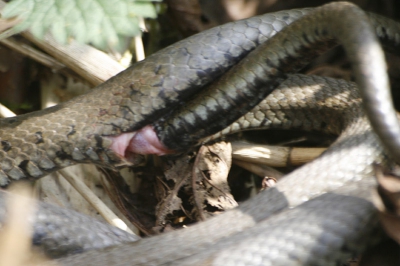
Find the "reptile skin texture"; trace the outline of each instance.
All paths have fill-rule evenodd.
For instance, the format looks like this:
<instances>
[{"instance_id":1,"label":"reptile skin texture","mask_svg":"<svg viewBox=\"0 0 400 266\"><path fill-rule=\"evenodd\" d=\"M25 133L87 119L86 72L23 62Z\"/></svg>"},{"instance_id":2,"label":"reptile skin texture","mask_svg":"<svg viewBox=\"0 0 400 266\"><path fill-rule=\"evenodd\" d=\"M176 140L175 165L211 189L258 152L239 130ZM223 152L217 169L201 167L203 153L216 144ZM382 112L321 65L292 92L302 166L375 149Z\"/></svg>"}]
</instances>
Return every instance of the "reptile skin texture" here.
<instances>
[{"instance_id":1,"label":"reptile skin texture","mask_svg":"<svg viewBox=\"0 0 400 266\"><path fill-rule=\"evenodd\" d=\"M319 158L288 175L274 187L264 192L235 209L195 226L163 235L134 242L93 249L83 253L62 258L58 262L63 265L225 265L227 261L231 265L334 265L360 251L380 238L377 218L370 200L370 192L375 186L373 164L391 165L391 161L382 145L386 148L396 144L398 121L392 109L383 54L376 36L394 51L398 45L399 24L373 15L366 16L364 12L352 4L340 2L326 5L320 8L279 12L221 26L190 38L165 49L112 78L92 92L50 109L14 118L0 120L0 184L4 186L13 180L28 178L34 179L61 168L76 163L94 163L114 168L131 164L110 149L111 140L106 137L138 129L152 123L163 145L171 149L183 150L222 130L236 120L226 133L251 127L286 128L290 127L340 134L336 142ZM334 79L289 75L306 64L310 59L336 44L343 44L353 67L359 91L351 84ZM377 112L380 116L371 122L378 135L390 141L383 143L371 128L369 120ZM271 92L265 103L240 119ZM114 241L129 242L128 237L114 237ZM340 112L341 120L329 114ZM398 159L396 153L388 149L393 159ZM87 230L86 237L97 232ZM365 115L361 104L366 107Z\"/></svg>"},{"instance_id":2,"label":"reptile skin texture","mask_svg":"<svg viewBox=\"0 0 400 266\"><path fill-rule=\"evenodd\" d=\"M286 26L311 10L307 9L278 12L224 25L194 36L165 49L134 65L101 85L90 93L51 108L21 116L0 120L0 135L2 148L0 152L0 185L5 186L13 180L36 179L64 167L78 163L94 163L113 168L117 168L133 164L111 150L111 140L106 137L138 129L144 125L153 123L162 143L170 149L182 150L198 142L198 140L218 132L251 109L287 76L283 68L295 69L305 64L304 58L314 57L321 50L326 50L325 43L334 44L320 24L313 21L326 20L331 16L331 25L339 17L349 17L349 19L360 16L359 21L366 21L365 14L354 6L342 3L341 8L336 8L337 4L326 6L309 18L297 23L296 27L285 30L269 42L265 41ZM349 46L356 50L357 59L353 59L354 65L370 68L370 62L361 62L365 54L374 55L380 46L366 45L368 36L376 43L374 36L358 29L352 29L365 39L355 40L340 38L349 42ZM394 51L400 41L395 37L400 28L397 23L374 15L370 15L375 25L375 31L382 41L387 42ZM257 48L251 59L242 60L238 67L231 69L232 83L224 76L217 84L224 82L226 90L208 88L200 95L193 93L216 78L263 42L263 46ZM290 34L313 23L321 27L316 30L325 36L315 36L315 31L305 32L307 44L315 38L320 41L320 50L310 44L302 47L303 38ZM184 103L180 102L192 95L194 100L185 102L183 110L178 109L173 115L167 115L165 108L173 110ZM376 55L373 64L380 64L373 69L385 69L384 61L376 59L383 57ZM379 86L375 84L367 90L384 89L384 77ZM289 38L285 43L294 44L282 49L282 39ZM361 23L360 27L372 30L367 23ZM373 71L374 76L380 74L379 79L386 76L378 71ZM241 69L247 70L241 76L234 74ZM357 48L358 44L366 46L364 51ZM372 79L372 75L365 73L358 77L366 76ZM385 117L379 110L381 120L385 121ZM344 25L346 33L353 31ZM257 60L270 55L266 61ZM239 106L235 101L244 102ZM253 95L260 91L262 95ZM381 105L372 105L375 109ZM345 14L353 9L352 14ZM339 14L331 15L336 10ZM390 104L383 104L384 109ZM342 31L336 27L336 31Z\"/></svg>"},{"instance_id":3,"label":"reptile skin texture","mask_svg":"<svg viewBox=\"0 0 400 266\"><path fill-rule=\"evenodd\" d=\"M380 144L371 129L363 113L358 92L355 85L341 80L319 77L297 75L292 76L270 95L252 112L239 120L245 125L247 120L246 116L259 115L265 128L286 128L293 122L295 128L307 130L319 130L327 132L342 132L337 141L319 158L288 175L274 187L245 202L237 208L192 227L159 236L141 240L137 242L88 252L62 259L62 265L75 265L79 262L88 265L179 265L208 265L204 258L210 259L209 265L224 265L218 256L224 249L234 263L228 265L267 265L267 260L272 260L271 265L330 265L347 258L363 249L368 241L355 237L366 235L377 230L378 221L372 205L369 200L370 192L375 184L373 174L372 163L382 163L386 161ZM271 226L271 230L281 230L282 234L276 234L281 244L273 251L286 259L279 260L265 252L262 247L275 247L277 243L275 237L262 244L248 244L250 249L254 247L252 254L237 248L230 242L230 238L241 239L242 234L247 234L246 227L254 233L248 242L267 236L262 229L256 232L260 223L264 224L264 228ZM300 206L311 198L317 198L314 207L295 211L294 218L302 212L301 217L314 217L309 219L292 219L287 223L275 222L275 214L284 209ZM346 201L336 196L339 202L332 200L326 201L317 196L327 193L347 195ZM292 251L299 246L306 248L299 258ZM335 211L329 219L325 219L327 210L332 213L331 203L335 206ZM280 217L293 216L289 210L278 214ZM313 251L322 245L326 245L325 253ZM208 250L214 250L216 258L211 260ZM320 125L332 123L333 128L325 128ZM348 208L357 208L357 212L347 213ZM309 247L304 246L303 239L309 239ZM322 264L307 262L308 260L324 261ZM328 243L315 240L320 238ZM293 232L297 232L297 237L293 237ZM232 242L239 245L240 240ZM259 128L259 124L255 123L255 128ZM311 232L302 229L308 227ZM353 190L348 189L354 184ZM348 158L352 158L351 165ZM200 256L203 260L197 261Z\"/></svg>"},{"instance_id":4,"label":"reptile skin texture","mask_svg":"<svg viewBox=\"0 0 400 266\"><path fill-rule=\"evenodd\" d=\"M286 78L287 74L296 72L309 63L311 59L330 48L338 42L342 45L353 67L354 76L359 86L367 114L376 132L384 142L385 146L395 159L398 151L392 150L400 135L400 131L394 109L392 105L384 57L376 39L376 35L380 36L385 42L391 42L392 47L398 47L400 39L395 35L399 32L398 23L389 24L377 23L372 29L364 12L353 6L331 4L317 9L288 26L271 39L261 44L244 59L232 68L227 73L196 96L196 98L181 107L169 118L165 121L157 122L155 128L159 138L168 148L177 150L197 143L199 139L206 137L221 130L248 111L262 100ZM373 16L371 21L378 22L379 17ZM382 25L393 25L393 27L382 29ZM384 31L388 34L381 35Z\"/></svg>"},{"instance_id":5,"label":"reptile skin texture","mask_svg":"<svg viewBox=\"0 0 400 266\"><path fill-rule=\"evenodd\" d=\"M104 83L88 94L52 108L22 116L0 120L0 132L2 148L0 152L0 185L4 186L13 180L28 178L34 179L56 170L79 162L83 163L88 162L105 165L110 167L131 165L108 149L111 144L104 136L116 135L122 132L133 131L155 121L175 105L179 104L194 93L221 75L228 68L235 64L259 44L272 36L278 31L307 12L298 10L291 13L279 12L273 16L259 17L218 27L175 44L159 52L132 66Z\"/></svg>"}]
</instances>

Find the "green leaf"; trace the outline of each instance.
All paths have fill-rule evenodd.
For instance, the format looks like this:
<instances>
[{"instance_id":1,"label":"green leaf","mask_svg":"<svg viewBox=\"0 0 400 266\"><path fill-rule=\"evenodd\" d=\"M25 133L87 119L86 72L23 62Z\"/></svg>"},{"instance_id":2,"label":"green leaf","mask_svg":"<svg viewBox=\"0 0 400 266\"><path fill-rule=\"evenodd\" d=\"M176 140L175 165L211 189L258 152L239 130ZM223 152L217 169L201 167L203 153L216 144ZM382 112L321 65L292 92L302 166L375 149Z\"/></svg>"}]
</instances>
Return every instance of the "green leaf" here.
<instances>
[{"instance_id":1,"label":"green leaf","mask_svg":"<svg viewBox=\"0 0 400 266\"><path fill-rule=\"evenodd\" d=\"M8 3L7 3L2 12L2 17L5 18L10 18L14 17L19 16L23 17L25 15L29 15L34 7L35 3L35 0L15 0Z\"/></svg>"},{"instance_id":2,"label":"green leaf","mask_svg":"<svg viewBox=\"0 0 400 266\"><path fill-rule=\"evenodd\" d=\"M129 0L132 2L139 2L137 3L144 2L161 2L164 0Z\"/></svg>"},{"instance_id":3,"label":"green leaf","mask_svg":"<svg viewBox=\"0 0 400 266\"><path fill-rule=\"evenodd\" d=\"M55 40L60 43L66 43L67 41L67 36L66 29L64 25L64 21L58 20L52 24L50 29L52 33Z\"/></svg>"},{"instance_id":4,"label":"green leaf","mask_svg":"<svg viewBox=\"0 0 400 266\"><path fill-rule=\"evenodd\" d=\"M130 14L142 17L152 18L156 18L157 16L156 11L153 4L149 3L141 2L133 2L129 4L129 12Z\"/></svg>"},{"instance_id":5,"label":"green leaf","mask_svg":"<svg viewBox=\"0 0 400 266\"><path fill-rule=\"evenodd\" d=\"M65 44L71 37L82 43L91 43L100 48L124 47L119 42L125 38L136 36L141 34L139 26L139 17L156 18L156 12L154 7L150 0L142 0L138 1L132 0L11 0L5 7L2 12L2 17L7 18L17 17L22 21L4 34L0 34L0 38L8 36L13 33L22 31L28 29L38 38L42 38L49 31L57 41Z\"/></svg>"}]
</instances>

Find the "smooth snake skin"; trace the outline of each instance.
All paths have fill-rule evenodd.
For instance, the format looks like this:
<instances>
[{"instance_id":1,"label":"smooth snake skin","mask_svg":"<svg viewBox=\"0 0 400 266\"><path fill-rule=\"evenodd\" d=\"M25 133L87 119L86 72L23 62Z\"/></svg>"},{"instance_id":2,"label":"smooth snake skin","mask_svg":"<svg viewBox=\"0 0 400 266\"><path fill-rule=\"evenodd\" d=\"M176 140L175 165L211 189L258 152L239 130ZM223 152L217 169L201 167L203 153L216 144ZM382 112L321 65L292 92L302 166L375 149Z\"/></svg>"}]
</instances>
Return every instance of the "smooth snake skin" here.
<instances>
[{"instance_id":1,"label":"smooth snake skin","mask_svg":"<svg viewBox=\"0 0 400 266\"><path fill-rule=\"evenodd\" d=\"M205 254L201 253L212 243L217 247L231 247L236 251L231 254L231 258L240 265L240 259L244 260L246 265L251 264L263 264L269 259L262 257L267 254L254 247L257 243L242 247L236 247L235 237L229 238L224 237L238 232L289 206L296 206L307 200L328 191L333 191L346 185L348 196L348 205L353 202L361 210L356 219L365 219L365 223L357 226L358 233L365 233L371 231L373 227L367 225L374 224L374 216L371 205L368 200L369 195L361 187L370 188L375 184L371 178L372 172L372 163L385 161L382 149L374 134L370 131L369 126L363 115L353 115L349 124L344 123L343 133L337 142L322 157L289 175L274 188L245 203L237 209L186 230L140 241L136 243L109 248L106 252L102 250L95 250L69 258L64 263L92 265L108 265L114 262L118 265L135 264L134 260L148 260L145 264L159 264L171 262L179 263L179 259L195 254L190 260L210 262L212 257L216 265L224 255L223 249L211 250L216 254ZM69 156L73 159L80 158L80 161L97 161L114 162L121 163L109 150L99 148L99 142L106 143L95 134L101 131L95 122L94 134L87 142L83 141L83 147L87 147L93 141L95 149L81 151L69 150L65 138L61 139L62 155L58 154L54 147L54 158L64 157L51 168L48 167L49 161L39 162L36 168L26 163L30 168L25 167L21 174L34 172L39 178L42 165L48 166L44 170L49 171L71 163ZM267 226L269 222L278 227L284 223L279 222L279 217L299 212L293 216L309 217L327 208L314 208L320 204L324 205L323 197L336 197L339 201L343 198L328 194L301 205L299 209L284 212L261 223ZM344 259L343 255L337 256L338 252L331 248L327 252L335 255L315 252L308 258L309 252L304 252L307 260L299 260L296 256L290 257L286 256L286 262L281 258L274 260L274 265L285 265L297 263L314 264L310 259L319 260L323 257L330 261ZM77 124L73 127L60 125L65 135L77 135L74 131L82 128L83 132L89 129L83 125ZM253 236L258 227L253 228L236 235L237 239L245 240ZM103 127L115 132L115 126L107 123L108 115L112 112L108 110L103 118L99 118ZM71 103L45 111L50 119L55 117L56 113L52 111L71 108ZM46 142L48 135L40 134L29 135L34 142L42 141L51 148L51 145ZM73 107L80 106L91 101L85 96L71 102ZM331 219L346 219L342 213ZM95 110L89 108L89 117L95 115ZM357 181L357 189L353 188L350 181ZM40 119L34 116L34 124L40 123ZM290 224L280 230L292 230ZM348 248L348 253L357 251L353 245L353 249ZM100 89L101 96L107 94L104 89ZM300 216L303 209L308 215ZM124 129L128 127L118 125L118 129ZM351 166L348 162L348 158L353 158ZM289 234L289 240L294 239L293 234ZM43 154L37 154L38 158L42 159ZM301 187L297 184L301 176ZM227 228L226 232L221 232L221 228ZM337 193L342 193L345 189L340 189ZM192 264L183 260L182 264ZM340 250L342 246L338 245L336 249ZM10 124L10 119L3 124ZM175 245L167 245L171 241ZM82 155L89 157L81 159ZM12 168L6 174L16 169ZM282 238L288 234L282 233ZM312 240L310 246L316 243ZM148 254L143 259L142 254ZM288 246L283 244L284 250ZM356 81L360 82L359 75ZM352 58L353 62L359 60ZM169 247L176 249L174 252ZM20 121L11 124L16 125ZM319 233L327 232L327 229ZM134 252L138 252L135 257ZM26 136L17 136L21 138Z\"/></svg>"}]
</instances>

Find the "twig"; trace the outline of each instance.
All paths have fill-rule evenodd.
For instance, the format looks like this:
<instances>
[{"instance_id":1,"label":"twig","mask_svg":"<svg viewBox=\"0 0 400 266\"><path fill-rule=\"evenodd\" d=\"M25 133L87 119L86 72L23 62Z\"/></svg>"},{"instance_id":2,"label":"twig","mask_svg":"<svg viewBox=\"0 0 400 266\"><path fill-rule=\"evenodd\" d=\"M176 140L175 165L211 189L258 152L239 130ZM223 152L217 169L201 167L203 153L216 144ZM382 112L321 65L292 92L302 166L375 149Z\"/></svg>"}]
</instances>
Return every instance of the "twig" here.
<instances>
[{"instance_id":1,"label":"twig","mask_svg":"<svg viewBox=\"0 0 400 266\"><path fill-rule=\"evenodd\" d=\"M244 161L276 167L284 167L294 165L300 165L309 162L317 157L327 149L325 148L295 148L278 146L262 145L240 142L233 142L232 145L233 159L236 159Z\"/></svg>"}]
</instances>

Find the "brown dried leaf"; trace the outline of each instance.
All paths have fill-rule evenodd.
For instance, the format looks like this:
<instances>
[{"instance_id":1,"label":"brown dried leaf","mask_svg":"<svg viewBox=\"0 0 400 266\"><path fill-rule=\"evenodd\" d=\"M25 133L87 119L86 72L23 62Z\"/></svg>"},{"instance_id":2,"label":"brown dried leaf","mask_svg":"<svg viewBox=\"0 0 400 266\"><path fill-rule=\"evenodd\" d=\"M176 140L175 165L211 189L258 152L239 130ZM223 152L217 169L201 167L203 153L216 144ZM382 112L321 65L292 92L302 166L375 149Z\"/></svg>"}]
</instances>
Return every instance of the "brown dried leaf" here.
<instances>
[{"instance_id":1,"label":"brown dried leaf","mask_svg":"<svg viewBox=\"0 0 400 266\"><path fill-rule=\"evenodd\" d=\"M157 206L156 209L156 226L163 226L169 222L165 219L169 215L173 215L174 211L182 210L182 200L178 196L179 191L184 185L188 185L188 180L190 179L191 167L192 164L188 161L188 156L184 156L174 161L172 165L164 172L165 180L174 182L174 187L170 191L168 187L164 182L164 186L169 190Z\"/></svg>"}]
</instances>

